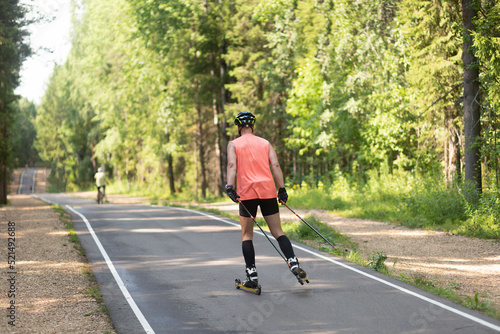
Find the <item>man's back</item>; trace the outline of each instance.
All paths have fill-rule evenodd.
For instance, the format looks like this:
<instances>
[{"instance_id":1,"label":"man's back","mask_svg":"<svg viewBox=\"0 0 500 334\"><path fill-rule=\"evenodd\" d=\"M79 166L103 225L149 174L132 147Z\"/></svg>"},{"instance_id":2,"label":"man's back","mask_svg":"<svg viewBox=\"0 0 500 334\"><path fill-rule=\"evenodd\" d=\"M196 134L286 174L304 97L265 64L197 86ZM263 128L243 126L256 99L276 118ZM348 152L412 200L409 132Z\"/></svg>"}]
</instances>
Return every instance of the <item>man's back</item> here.
<instances>
[{"instance_id":1,"label":"man's back","mask_svg":"<svg viewBox=\"0 0 500 334\"><path fill-rule=\"evenodd\" d=\"M96 184L98 187L107 185L106 184L105 175L103 172L98 172L95 174Z\"/></svg>"},{"instance_id":2,"label":"man's back","mask_svg":"<svg viewBox=\"0 0 500 334\"><path fill-rule=\"evenodd\" d=\"M264 199L276 197L276 189L271 171L269 167L269 141L252 134L247 134L232 141L236 149L237 171L237 184L238 192L242 200L246 200L258 198Z\"/></svg>"}]
</instances>

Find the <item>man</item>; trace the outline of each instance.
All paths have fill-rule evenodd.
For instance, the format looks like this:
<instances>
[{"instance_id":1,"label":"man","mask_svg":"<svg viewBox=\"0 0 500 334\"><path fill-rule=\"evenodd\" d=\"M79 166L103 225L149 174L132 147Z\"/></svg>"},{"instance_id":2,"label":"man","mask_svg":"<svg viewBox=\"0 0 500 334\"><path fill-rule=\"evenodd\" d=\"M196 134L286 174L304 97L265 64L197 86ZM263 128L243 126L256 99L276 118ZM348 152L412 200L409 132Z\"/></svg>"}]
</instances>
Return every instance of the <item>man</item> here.
<instances>
[{"instance_id":1,"label":"man","mask_svg":"<svg viewBox=\"0 0 500 334\"><path fill-rule=\"evenodd\" d=\"M240 137L232 141L228 145L227 183L226 188L228 196L235 202L240 203L239 212L242 231L242 249L245 262L247 279L243 284L249 287L256 287L258 283L258 277L255 265L255 255L253 243L253 220L246 208L254 218L257 212L257 207L260 206L261 212L272 234L279 244L280 248L287 259L288 265L293 274L302 278L306 278L306 274L300 267L291 243L282 230L277 199L281 202L286 203L288 196L285 188L284 179L275 151L270 143L266 140L253 134L255 121L255 116L249 112L240 112L235 119L235 123L238 127ZM273 175L279 188L277 193ZM236 191L235 178L237 178L237 193Z\"/></svg>"},{"instance_id":2,"label":"man","mask_svg":"<svg viewBox=\"0 0 500 334\"><path fill-rule=\"evenodd\" d=\"M95 175L96 184L98 192L98 194L97 201L99 205L99 195L101 192L101 187L102 189L102 198L104 198L105 194L106 179L105 178L104 167L100 167Z\"/></svg>"}]
</instances>

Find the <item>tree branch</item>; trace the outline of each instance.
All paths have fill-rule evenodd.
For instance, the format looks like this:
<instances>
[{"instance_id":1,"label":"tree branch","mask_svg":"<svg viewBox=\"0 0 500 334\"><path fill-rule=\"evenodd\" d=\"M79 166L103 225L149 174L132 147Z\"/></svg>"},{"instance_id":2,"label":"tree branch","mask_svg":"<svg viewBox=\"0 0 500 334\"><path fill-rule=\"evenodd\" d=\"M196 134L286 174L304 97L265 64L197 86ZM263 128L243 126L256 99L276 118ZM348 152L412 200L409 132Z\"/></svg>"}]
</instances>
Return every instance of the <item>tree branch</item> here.
<instances>
[{"instance_id":1,"label":"tree branch","mask_svg":"<svg viewBox=\"0 0 500 334\"><path fill-rule=\"evenodd\" d=\"M463 82L459 83L454 86L447 92L441 97L434 101L430 106L426 108L426 110L419 115L419 117L423 115L432 107L441 100L442 100L448 96L452 91L459 87L463 85Z\"/></svg>"}]
</instances>

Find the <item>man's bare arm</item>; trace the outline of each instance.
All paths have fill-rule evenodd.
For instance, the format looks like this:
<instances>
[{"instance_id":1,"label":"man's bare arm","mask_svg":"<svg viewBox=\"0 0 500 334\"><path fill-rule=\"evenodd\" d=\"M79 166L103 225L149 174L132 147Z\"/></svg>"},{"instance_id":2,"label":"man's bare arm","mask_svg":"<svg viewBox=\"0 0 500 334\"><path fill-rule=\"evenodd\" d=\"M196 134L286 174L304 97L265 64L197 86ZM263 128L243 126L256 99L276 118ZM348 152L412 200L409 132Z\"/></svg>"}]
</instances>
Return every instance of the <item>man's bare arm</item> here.
<instances>
[{"instance_id":1,"label":"man's bare arm","mask_svg":"<svg viewBox=\"0 0 500 334\"><path fill-rule=\"evenodd\" d=\"M227 185L233 185L234 187L236 175L236 150L234 144L230 142L228 145L227 150Z\"/></svg>"},{"instance_id":2,"label":"man's bare arm","mask_svg":"<svg viewBox=\"0 0 500 334\"><path fill-rule=\"evenodd\" d=\"M275 178L279 188L283 188L285 187L283 174L275 151L271 144L270 143L269 152L269 160L271 167L271 169Z\"/></svg>"}]
</instances>

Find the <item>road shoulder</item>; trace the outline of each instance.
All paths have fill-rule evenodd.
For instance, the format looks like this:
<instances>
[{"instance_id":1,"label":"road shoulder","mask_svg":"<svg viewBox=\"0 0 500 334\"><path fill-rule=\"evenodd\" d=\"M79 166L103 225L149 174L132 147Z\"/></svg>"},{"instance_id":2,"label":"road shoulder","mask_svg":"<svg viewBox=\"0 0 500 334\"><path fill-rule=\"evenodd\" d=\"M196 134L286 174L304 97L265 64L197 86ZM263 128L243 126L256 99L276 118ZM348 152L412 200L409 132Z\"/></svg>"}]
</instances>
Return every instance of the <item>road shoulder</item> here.
<instances>
[{"instance_id":1,"label":"road shoulder","mask_svg":"<svg viewBox=\"0 0 500 334\"><path fill-rule=\"evenodd\" d=\"M60 219L59 214L50 205L28 195L16 195L8 195L11 205L0 208L1 244L7 246L10 239L9 251L6 246L3 252L8 252L15 256L15 262L9 267L6 260L2 268L2 278L11 278L9 284L2 284L3 288L0 298L0 305L15 305L15 309L8 310L8 317L4 317L1 327L8 328L10 333L115 333L113 326L97 301L86 292L93 286L90 267L85 258L74 248L74 244L69 241L68 233ZM14 321L10 325L7 321Z\"/></svg>"}]
</instances>

